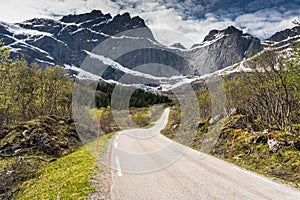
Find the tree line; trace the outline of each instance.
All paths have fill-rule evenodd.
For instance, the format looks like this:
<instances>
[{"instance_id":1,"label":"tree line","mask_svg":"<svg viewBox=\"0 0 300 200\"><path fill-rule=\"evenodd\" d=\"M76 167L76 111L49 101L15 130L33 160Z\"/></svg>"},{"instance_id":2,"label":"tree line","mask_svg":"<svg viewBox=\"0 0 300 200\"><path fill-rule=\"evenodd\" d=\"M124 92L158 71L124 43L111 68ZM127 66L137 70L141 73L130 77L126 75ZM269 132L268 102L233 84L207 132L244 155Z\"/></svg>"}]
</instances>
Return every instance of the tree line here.
<instances>
[{"instance_id":1,"label":"tree line","mask_svg":"<svg viewBox=\"0 0 300 200\"><path fill-rule=\"evenodd\" d=\"M123 102L124 100L124 96L131 94L130 100L129 103L129 107L141 108L146 107L157 104L168 103L172 102L171 101L167 96L164 96L145 91L141 89L138 89L130 87L122 86L118 86L114 84L100 83L97 84L95 99L97 109L98 108L111 106L111 100L114 90L116 91L120 91L122 92L118 92L118 94L114 96L114 100L119 102L117 103L121 104L127 102ZM120 105L120 109L127 109L128 105Z\"/></svg>"},{"instance_id":2,"label":"tree line","mask_svg":"<svg viewBox=\"0 0 300 200\"><path fill-rule=\"evenodd\" d=\"M71 117L71 106L73 81L67 77L65 70L58 66L54 67L46 67L44 70L38 69L36 64L29 65L25 60L22 59L10 60L10 50L1 45L0 50L0 125L7 124L11 124L22 121L30 120L38 116L45 115L55 115L65 117Z\"/></svg>"}]
</instances>

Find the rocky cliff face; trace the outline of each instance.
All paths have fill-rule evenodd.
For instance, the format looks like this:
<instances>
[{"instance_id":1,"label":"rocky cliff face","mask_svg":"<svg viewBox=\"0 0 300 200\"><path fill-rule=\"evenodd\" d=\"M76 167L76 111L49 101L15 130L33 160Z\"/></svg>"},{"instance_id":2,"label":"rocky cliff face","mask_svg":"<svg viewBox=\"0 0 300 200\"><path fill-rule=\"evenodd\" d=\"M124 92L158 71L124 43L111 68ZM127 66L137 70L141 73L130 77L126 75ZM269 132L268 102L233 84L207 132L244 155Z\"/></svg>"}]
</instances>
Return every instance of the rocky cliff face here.
<instances>
[{"instance_id":1,"label":"rocky cliff face","mask_svg":"<svg viewBox=\"0 0 300 200\"><path fill-rule=\"evenodd\" d=\"M201 44L194 45L190 52L195 61L196 61L195 66L199 70L200 74L210 73L239 62L243 59L260 51L263 49L259 39L254 37L249 34L245 34L240 30L232 26L231 26L223 30L214 30L210 31Z\"/></svg>"}]
</instances>

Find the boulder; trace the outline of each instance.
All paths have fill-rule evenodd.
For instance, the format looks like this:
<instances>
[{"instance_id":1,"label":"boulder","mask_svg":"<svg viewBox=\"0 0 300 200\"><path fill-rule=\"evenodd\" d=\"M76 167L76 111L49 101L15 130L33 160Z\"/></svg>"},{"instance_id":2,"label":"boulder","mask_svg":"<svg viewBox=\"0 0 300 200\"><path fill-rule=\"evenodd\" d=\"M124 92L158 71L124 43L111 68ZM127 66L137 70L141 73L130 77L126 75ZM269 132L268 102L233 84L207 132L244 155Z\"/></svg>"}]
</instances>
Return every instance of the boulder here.
<instances>
[{"instance_id":1,"label":"boulder","mask_svg":"<svg viewBox=\"0 0 300 200\"><path fill-rule=\"evenodd\" d=\"M272 139L268 139L267 143L270 149L274 152L276 152L280 149L284 147L285 143L286 142L279 141Z\"/></svg>"}]
</instances>

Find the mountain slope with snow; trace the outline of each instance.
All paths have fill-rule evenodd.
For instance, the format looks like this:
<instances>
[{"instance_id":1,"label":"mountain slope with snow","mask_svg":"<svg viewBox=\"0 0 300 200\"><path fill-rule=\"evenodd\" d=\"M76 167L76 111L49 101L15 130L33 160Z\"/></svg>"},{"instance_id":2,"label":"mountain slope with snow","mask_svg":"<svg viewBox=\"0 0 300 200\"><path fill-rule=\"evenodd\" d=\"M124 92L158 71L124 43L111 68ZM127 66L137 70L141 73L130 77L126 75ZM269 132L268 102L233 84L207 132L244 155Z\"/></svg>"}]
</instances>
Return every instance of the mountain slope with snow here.
<instances>
[{"instance_id":1,"label":"mountain slope with snow","mask_svg":"<svg viewBox=\"0 0 300 200\"><path fill-rule=\"evenodd\" d=\"M223 30L211 30L201 44L196 44L190 49L185 49L180 43L167 47L156 41L151 31L145 24L144 20L139 17L132 17L127 13L113 17L109 14L104 14L100 11L95 10L89 13L65 16L59 20L45 19L34 19L14 24L0 22L0 37L11 50L13 58L23 57L30 63L36 62L40 67L58 65L65 67L74 74L84 73L86 78L91 77L91 79L99 78L109 82L128 84L163 86L167 88L174 88L170 86L192 81L198 77L204 77L208 74L215 74L219 71L240 62L249 56L261 51L265 48L277 47L285 48L291 45L290 40L299 38L299 32L295 29L287 30L277 33L268 40L263 43L258 39L231 26Z\"/></svg>"}]
</instances>

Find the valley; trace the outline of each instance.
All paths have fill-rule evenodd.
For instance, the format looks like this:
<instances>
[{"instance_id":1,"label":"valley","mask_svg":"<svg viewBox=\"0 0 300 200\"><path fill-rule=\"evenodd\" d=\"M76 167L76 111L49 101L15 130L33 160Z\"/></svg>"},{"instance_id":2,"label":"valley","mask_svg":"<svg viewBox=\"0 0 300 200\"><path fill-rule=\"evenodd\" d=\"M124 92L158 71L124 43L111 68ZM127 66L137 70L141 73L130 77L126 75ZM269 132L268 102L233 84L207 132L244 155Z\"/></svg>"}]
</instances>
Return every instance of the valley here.
<instances>
[{"instance_id":1,"label":"valley","mask_svg":"<svg viewBox=\"0 0 300 200\"><path fill-rule=\"evenodd\" d=\"M210 30L202 42L186 49L182 44L166 45L156 40L152 31L141 17L126 13L113 15L97 10L85 13L65 15L58 19L36 18L16 23L0 22L0 118L0 199L191 199L295 199L299 197L300 177L300 66L300 23L296 21L294 27L280 31L263 40L230 25L223 29ZM172 187L177 188L175 193Z\"/></svg>"}]
</instances>

